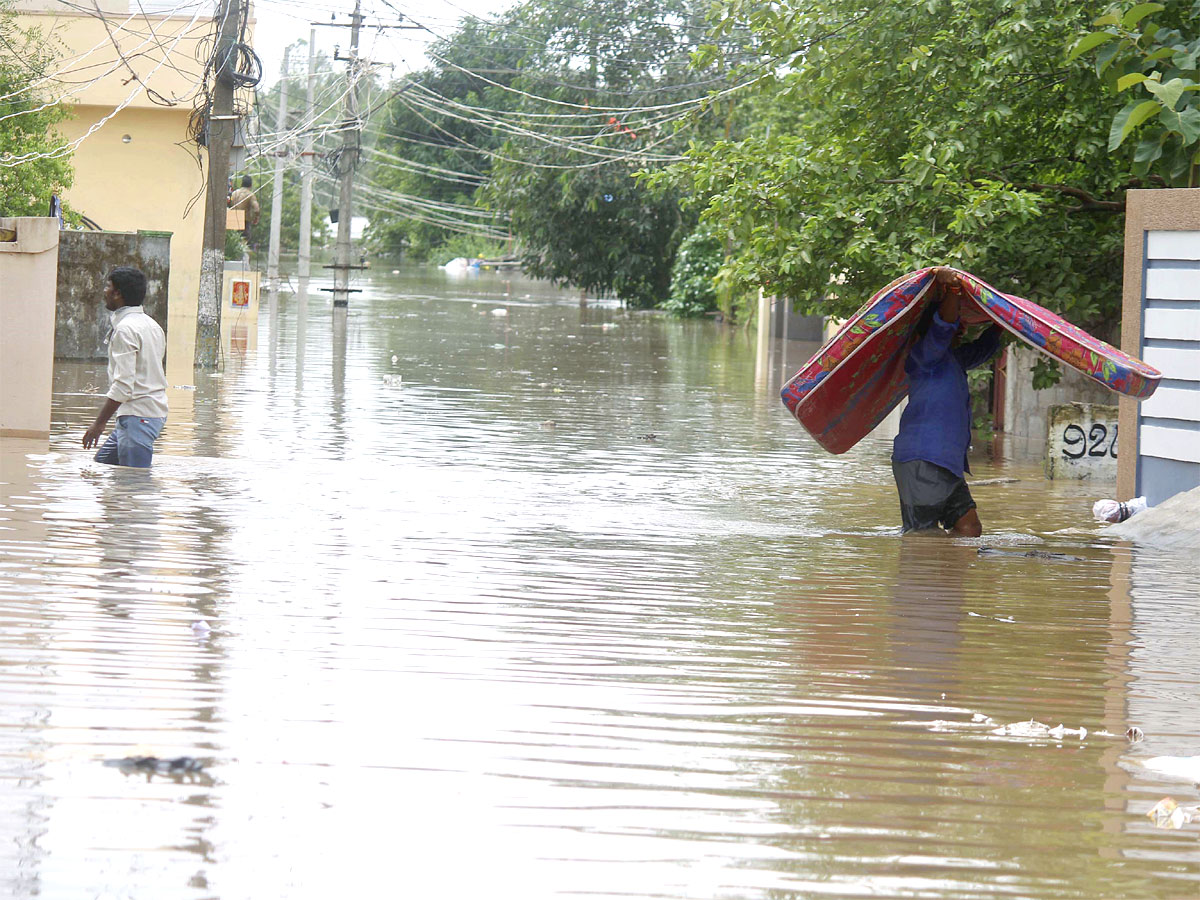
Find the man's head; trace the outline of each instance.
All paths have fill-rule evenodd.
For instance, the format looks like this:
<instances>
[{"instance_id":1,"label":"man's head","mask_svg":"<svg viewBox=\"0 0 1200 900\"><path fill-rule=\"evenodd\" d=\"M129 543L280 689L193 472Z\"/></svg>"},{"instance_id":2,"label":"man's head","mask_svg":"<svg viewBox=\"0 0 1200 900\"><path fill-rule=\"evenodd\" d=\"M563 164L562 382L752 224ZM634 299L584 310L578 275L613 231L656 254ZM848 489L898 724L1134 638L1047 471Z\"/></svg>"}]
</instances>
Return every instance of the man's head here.
<instances>
[{"instance_id":1,"label":"man's head","mask_svg":"<svg viewBox=\"0 0 1200 900\"><path fill-rule=\"evenodd\" d=\"M141 306L146 295L147 281L145 274L137 268L129 266L116 266L108 273L104 293L104 301L107 309L113 311L124 306Z\"/></svg>"},{"instance_id":2,"label":"man's head","mask_svg":"<svg viewBox=\"0 0 1200 900\"><path fill-rule=\"evenodd\" d=\"M241 180L241 187L248 188L252 187L252 178L248 175L244 175Z\"/></svg>"}]
</instances>

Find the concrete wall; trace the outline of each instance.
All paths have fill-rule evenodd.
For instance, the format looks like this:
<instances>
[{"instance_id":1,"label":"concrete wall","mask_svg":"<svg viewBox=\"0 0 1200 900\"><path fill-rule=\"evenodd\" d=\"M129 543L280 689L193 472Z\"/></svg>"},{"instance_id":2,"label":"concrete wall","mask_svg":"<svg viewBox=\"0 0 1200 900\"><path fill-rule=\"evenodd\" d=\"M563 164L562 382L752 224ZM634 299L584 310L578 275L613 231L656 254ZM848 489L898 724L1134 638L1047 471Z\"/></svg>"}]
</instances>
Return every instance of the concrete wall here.
<instances>
[{"instance_id":1,"label":"concrete wall","mask_svg":"<svg viewBox=\"0 0 1200 900\"><path fill-rule=\"evenodd\" d=\"M1054 407L1049 410L1050 422L1044 467L1048 479L1100 479L1110 483L1115 480L1117 471L1118 431L1117 423L1118 411L1116 404L1073 403Z\"/></svg>"},{"instance_id":2,"label":"concrete wall","mask_svg":"<svg viewBox=\"0 0 1200 900\"><path fill-rule=\"evenodd\" d=\"M168 328L168 303L171 262L171 236L167 234L63 231L60 238L58 264L57 315L54 338L54 356L62 359L107 360L107 347L104 342L110 326L110 316L103 306L103 291L107 273L115 265L133 265L147 274L148 286L144 308L164 329Z\"/></svg>"},{"instance_id":3,"label":"concrete wall","mask_svg":"<svg viewBox=\"0 0 1200 900\"><path fill-rule=\"evenodd\" d=\"M1051 407L1076 402L1099 404L1112 404L1117 395L1066 365L1059 365L1063 376L1056 386L1035 391L1032 386L1032 368L1039 355L1038 351L1023 345L1014 344L1007 347L1005 377L1004 421L1001 425L1004 434L1019 438L1045 441L1048 433L1049 411Z\"/></svg>"},{"instance_id":4,"label":"concrete wall","mask_svg":"<svg viewBox=\"0 0 1200 900\"><path fill-rule=\"evenodd\" d=\"M53 367L53 352L59 223L56 218L0 218L0 228L15 230L16 240L0 242L0 322L4 323L0 330L0 436L42 438L49 436Z\"/></svg>"},{"instance_id":5,"label":"concrete wall","mask_svg":"<svg viewBox=\"0 0 1200 900\"><path fill-rule=\"evenodd\" d=\"M1118 499L1144 495L1151 505L1200 485L1200 190L1179 189L1127 192L1122 337L1122 349L1159 369L1164 377L1155 395L1141 403L1123 398L1121 402L1122 449L1118 475Z\"/></svg>"},{"instance_id":6,"label":"concrete wall","mask_svg":"<svg viewBox=\"0 0 1200 900\"><path fill-rule=\"evenodd\" d=\"M817 315L802 315L792 311L790 299L774 299L771 313L772 333L775 338L785 338L789 340L820 342L824 340L825 317Z\"/></svg>"}]
</instances>

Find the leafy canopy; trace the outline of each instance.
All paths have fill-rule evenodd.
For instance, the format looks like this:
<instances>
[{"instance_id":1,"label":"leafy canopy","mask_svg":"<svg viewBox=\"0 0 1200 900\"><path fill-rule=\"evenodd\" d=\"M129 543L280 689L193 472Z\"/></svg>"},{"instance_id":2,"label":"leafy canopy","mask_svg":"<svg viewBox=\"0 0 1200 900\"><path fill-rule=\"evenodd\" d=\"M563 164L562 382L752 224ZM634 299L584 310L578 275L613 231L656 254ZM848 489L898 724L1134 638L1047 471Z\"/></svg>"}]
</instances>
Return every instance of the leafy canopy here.
<instances>
[{"instance_id":1,"label":"leafy canopy","mask_svg":"<svg viewBox=\"0 0 1200 900\"><path fill-rule=\"evenodd\" d=\"M1096 72L1112 92L1131 98L1113 117L1109 130L1108 150L1118 150L1135 132L1142 135L1133 152L1133 172L1138 175L1154 174L1166 185L1200 187L1200 26L1200 0L1176 3L1137 3L1124 9L1116 5L1092 24L1099 29L1082 35L1071 51L1070 58L1094 55Z\"/></svg>"},{"instance_id":2,"label":"leafy canopy","mask_svg":"<svg viewBox=\"0 0 1200 900\"><path fill-rule=\"evenodd\" d=\"M54 48L37 30L23 31L18 27L9 4L0 0L0 216L43 216L48 214L50 196L70 186L73 176L68 154L60 154L63 140L54 127L69 115L68 109L58 104L41 109L45 99L29 87L42 80L54 61Z\"/></svg>"},{"instance_id":3,"label":"leafy canopy","mask_svg":"<svg viewBox=\"0 0 1200 900\"><path fill-rule=\"evenodd\" d=\"M796 0L766 5L750 0L722 0L714 16L716 40L742 27L752 32L764 75L751 105L760 114L741 139L694 145L687 161L649 180L691 190L703 215L736 249L725 272L735 283L792 298L801 310L845 316L898 274L929 263L953 264L1058 311L1085 327L1115 326L1120 295L1123 193L1131 174L1108 153L1102 123L1111 117L1111 103L1084 62L1068 60L1065 48L1090 20L1075 0L934 0L864 5L854 0Z\"/></svg>"}]
</instances>

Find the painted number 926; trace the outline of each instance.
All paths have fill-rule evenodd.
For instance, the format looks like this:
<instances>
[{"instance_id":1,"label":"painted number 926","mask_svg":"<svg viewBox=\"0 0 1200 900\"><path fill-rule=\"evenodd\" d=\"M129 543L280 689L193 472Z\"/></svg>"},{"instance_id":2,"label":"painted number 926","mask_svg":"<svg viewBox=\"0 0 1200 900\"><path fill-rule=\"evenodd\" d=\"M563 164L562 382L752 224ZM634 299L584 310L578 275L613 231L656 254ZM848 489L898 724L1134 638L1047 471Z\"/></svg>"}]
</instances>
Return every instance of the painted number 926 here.
<instances>
[{"instance_id":1,"label":"painted number 926","mask_svg":"<svg viewBox=\"0 0 1200 900\"><path fill-rule=\"evenodd\" d=\"M1094 423L1086 433L1080 425L1072 424L1065 427L1062 434L1063 449L1061 454L1068 459L1080 459L1084 457L1117 457L1117 436L1118 428L1115 424L1111 428L1111 441L1109 441L1109 427L1100 423Z\"/></svg>"}]
</instances>

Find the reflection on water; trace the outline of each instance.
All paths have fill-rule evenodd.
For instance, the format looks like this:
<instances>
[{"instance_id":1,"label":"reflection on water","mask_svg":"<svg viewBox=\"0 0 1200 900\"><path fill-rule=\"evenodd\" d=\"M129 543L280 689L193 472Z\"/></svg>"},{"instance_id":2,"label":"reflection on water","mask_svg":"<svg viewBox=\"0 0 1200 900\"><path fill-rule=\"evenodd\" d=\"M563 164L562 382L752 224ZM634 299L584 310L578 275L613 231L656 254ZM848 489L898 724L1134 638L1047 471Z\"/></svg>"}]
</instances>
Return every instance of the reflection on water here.
<instances>
[{"instance_id":1,"label":"reflection on water","mask_svg":"<svg viewBox=\"0 0 1200 900\"><path fill-rule=\"evenodd\" d=\"M149 473L97 466L77 446L103 389L103 364L59 364L51 445L6 441L0 454L0 702L4 708L0 881L12 897L412 897L1179 896L1200 892L1198 829L1158 830L1143 814L1164 793L1194 805L1196 790L1138 767L1149 756L1198 754L1197 575L1191 563L1107 545L1090 536L1088 485L1043 482L1037 462L979 459L976 476L1013 475L1021 481L975 489L991 544L1044 546L1084 558L1079 563L977 555L971 542L900 535L886 440L831 458L805 437L775 398L783 366L775 356L770 385L755 391L753 335L624 311L493 274L452 282L436 271L369 278L343 323L330 315L327 295L282 295L227 337L224 371L172 387L172 414ZM205 780L130 773L100 763L133 755L196 756L208 765ZM1088 727L1088 738L1026 740L992 735L983 718ZM1130 723L1146 729L1142 745L1119 737Z\"/></svg>"}]
</instances>

